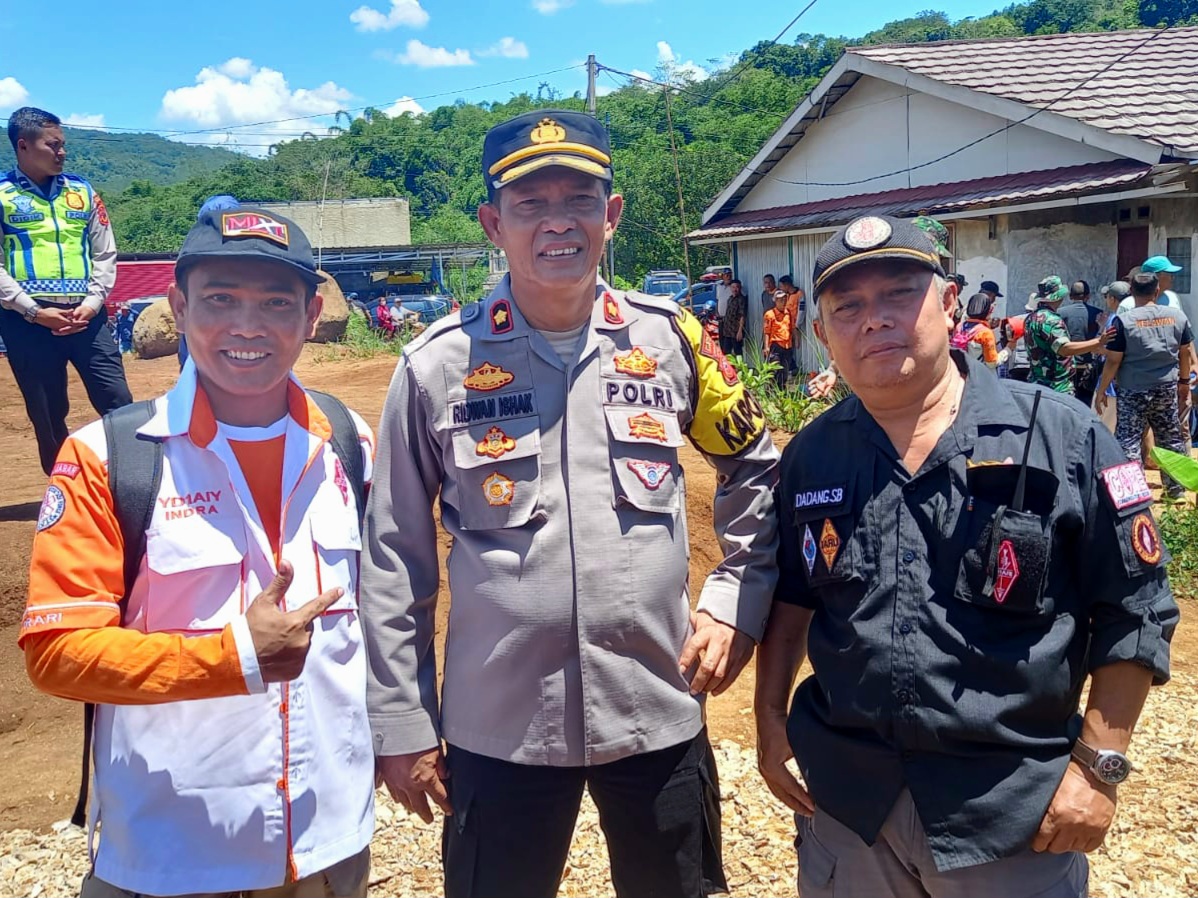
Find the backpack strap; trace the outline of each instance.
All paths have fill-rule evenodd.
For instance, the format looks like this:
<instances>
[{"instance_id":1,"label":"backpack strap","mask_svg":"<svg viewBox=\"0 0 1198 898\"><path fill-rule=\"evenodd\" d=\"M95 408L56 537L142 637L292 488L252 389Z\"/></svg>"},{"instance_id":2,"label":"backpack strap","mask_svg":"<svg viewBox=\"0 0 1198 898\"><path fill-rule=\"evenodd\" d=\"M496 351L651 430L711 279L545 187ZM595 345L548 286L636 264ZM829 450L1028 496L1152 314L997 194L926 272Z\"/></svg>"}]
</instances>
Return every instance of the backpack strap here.
<instances>
[{"instance_id":1,"label":"backpack strap","mask_svg":"<svg viewBox=\"0 0 1198 898\"><path fill-rule=\"evenodd\" d=\"M344 470L356 496L359 527L363 524L366 505L365 470L358 429L347 407L337 398L329 394L313 390L306 390L328 420L332 429L331 445Z\"/></svg>"},{"instance_id":2,"label":"backpack strap","mask_svg":"<svg viewBox=\"0 0 1198 898\"><path fill-rule=\"evenodd\" d=\"M150 523L155 498L161 485L163 449L160 441L139 435L137 431L153 417L155 405L152 399L125 406L107 414L102 418L108 454L108 482L124 544L124 592L119 602L121 620L125 616L130 592L146 549L146 531ZM72 824L82 827L86 825L93 729L96 709L94 703L85 703L81 781L76 806L71 817Z\"/></svg>"}]
</instances>

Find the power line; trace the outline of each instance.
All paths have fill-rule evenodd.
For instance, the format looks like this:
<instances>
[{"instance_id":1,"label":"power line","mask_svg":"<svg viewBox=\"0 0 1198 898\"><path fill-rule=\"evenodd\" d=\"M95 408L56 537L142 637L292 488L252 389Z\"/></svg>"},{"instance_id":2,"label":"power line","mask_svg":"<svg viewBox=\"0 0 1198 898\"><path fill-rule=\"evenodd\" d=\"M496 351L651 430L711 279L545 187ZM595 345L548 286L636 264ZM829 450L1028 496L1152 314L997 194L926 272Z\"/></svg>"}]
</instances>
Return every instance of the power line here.
<instances>
[{"instance_id":1,"label":"power line","mask_svg":"<svg viewBox=\"0 0 1198 898\"><path fill-rule=\"evenodd\" d=\"M855 186L908 173L932 166L961 153L983 142L1023 124L1068 97L1091 81L1099 77L1170 30L1171 26L1153 32L1149 37L1124 53L1102 68L1088 76L1048 103L1023 117L998 128L971 141L960 147L925 162L870 177L840 182L796 181L768 174L764 177L780 182L800 186L833 187Z\"/></svg>"}]
</instances>

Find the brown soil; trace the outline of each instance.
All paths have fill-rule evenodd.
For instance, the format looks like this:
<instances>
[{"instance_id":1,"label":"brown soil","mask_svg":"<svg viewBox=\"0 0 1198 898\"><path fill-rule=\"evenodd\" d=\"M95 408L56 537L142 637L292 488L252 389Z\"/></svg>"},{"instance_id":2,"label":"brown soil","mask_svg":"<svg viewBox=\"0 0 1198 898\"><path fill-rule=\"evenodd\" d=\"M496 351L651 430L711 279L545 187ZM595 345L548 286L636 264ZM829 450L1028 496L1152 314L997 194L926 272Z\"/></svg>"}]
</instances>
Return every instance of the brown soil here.
<instances>
[{"instance_id":1,"label":"brown soil","mask_svg":"<svg viewBox=\"0 0 1198 898\"><path fill-rule=\"evenodd\" d=\"M16 646L19 621L25 604L29 547L45 483L22 401L8 366L0 361L0 458L4 458L6 488L0 506L0 706L0 830L44 827L71 814L79 777L82 712L78 704L48 697L33 690L26 676L23 656ZM367 360L333 359L329 349L308 347L296 370L308 386L335 393L373 423L377 422L395 361L387 356ZM683 449L683 463L687 471L692 558L691 592L697 597L705 575L721 558L712 530L710 499L715 489L714 471L689 447ZM754 673L750 665L729 692L708 702L709 721L714 738L732 738L745 745L753 745L751 706ZM149 361L135 360L126 364L128 378L135 400L160 394L172 385L178 369L173 357ZM71 375L72 429L94 417L79 382ZM442 634L449 604L442 602L438 621ZM444 537L441 549L449 549Z\"/></svg>"}]
</instances>

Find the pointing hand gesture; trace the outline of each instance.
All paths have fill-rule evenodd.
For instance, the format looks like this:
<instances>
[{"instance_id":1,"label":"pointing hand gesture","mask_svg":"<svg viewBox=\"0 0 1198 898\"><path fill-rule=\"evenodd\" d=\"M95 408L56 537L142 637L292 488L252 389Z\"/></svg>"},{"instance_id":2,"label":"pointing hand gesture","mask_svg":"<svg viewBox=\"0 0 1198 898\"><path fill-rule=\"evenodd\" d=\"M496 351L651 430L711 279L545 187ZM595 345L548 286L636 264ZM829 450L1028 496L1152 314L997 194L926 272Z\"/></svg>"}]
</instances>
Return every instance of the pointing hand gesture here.
<instances>
[{"instance_id":1,"label":"pointing hand gesture","mask_svg":"<svg viewBox=\"0 0 1198 898\"><path fill-rule=\"evenodd\" d=\"M278 573L268 587L254 599L248 608L245 616L255 649L263 682L279 682L294 679L302 671L310 645L313 622L343 595L343 590L336 588L326 591L294 611L283 611L285 597L294 575L293 566L284 561L279 564Z\"/></svg>"}]
</instances>

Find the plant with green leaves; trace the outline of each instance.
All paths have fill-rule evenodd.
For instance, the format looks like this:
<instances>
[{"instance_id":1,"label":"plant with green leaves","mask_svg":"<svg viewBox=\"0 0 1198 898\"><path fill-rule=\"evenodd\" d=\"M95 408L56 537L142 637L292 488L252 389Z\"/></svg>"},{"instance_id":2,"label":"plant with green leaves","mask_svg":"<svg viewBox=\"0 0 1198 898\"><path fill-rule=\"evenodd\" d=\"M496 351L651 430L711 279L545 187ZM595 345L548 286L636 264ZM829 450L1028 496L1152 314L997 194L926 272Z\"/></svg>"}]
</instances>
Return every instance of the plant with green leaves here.
<instances>
[{"instance_id":1,"label":"plant with green leaves","mask_svg":"<svg viewBox=\"0 0 1198 898\"><path fill-rule=\"evenodd\" d=\"M750 340L745 342L745 356L730 356L729 360L735 369L743 385L758 402L770 427L795 433L830 406L828 402L806 396L799 384L793 383L787 386L779 386L775 377L782 368L777 362L763 358L759 345Z\"/></svg>"}]
</instances>

